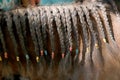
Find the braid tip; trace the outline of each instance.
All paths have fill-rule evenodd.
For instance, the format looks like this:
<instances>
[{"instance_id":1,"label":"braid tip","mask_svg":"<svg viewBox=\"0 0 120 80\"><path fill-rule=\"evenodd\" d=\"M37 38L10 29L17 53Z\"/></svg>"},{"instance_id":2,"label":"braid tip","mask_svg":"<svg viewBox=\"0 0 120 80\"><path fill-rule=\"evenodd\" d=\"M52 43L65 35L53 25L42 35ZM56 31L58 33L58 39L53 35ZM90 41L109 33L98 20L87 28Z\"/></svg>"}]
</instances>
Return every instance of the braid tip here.
<instances>
[{"instance_id":1,"label":"braid tip","mask_svg":"<svg viewBox=\"0 0 120 80\"><path fill-rule=\"evenodd\" d=\"M36 61L39 62L39 56L36 56Z\"/></svg>"},{"instance_id":2,"label":"braid tip","mask_svg":"<svg viewBox=\"0 0 120 80\"><path fill-rule=\"evenodd\" d=\"M25 56L27 60L29 59L29 55L27 53Z\"/></svg>"},{"instance_id":3,"label":"braid tip","mask_svg":"<svg viewBox=\"0 0 120 80\"><path fill-rule=\"evenodd\" d=\"M62 59L64 59L65 55L66 54L62 53Z\"/></svg>"},{"instance_id":4,"label":"braid tip","mask_svg":"<svg viewBox=\"0 0 120 80\"><path fill-rule=\"evenodd\" d=\"M8 59L8 53L6 51L4 54L5 59Z\"/></svg>"},{"instance_id":5,"label":"braid tip","mask_svg":"<svg viewBox=\"0 0 120 80\"><path fill-rule=\"evenodd\" d=\"M103 38L103 42L106 43L107 42L105 38Z\"/></svg>"},{"instance_id":6,"label":"braid tip","mask_svg":"<svg viewBox=\"0 0 120 80\"><path fill-rule=\"evenodd\" d=\"M79 51L80 50L76 49L76 55L78 55Z\"/></svg>"},{"instance_id":7,"label":"braid tip","mask_svg":"<svg viewBox=\"0 0 120 80\"><path fill-rule=\"evenodd\" d=\"M54 52L52 52L51 58L54 59Z\"/></svg>"},{"instance_id":8,"label":"braid tip","mask_svg":"<svg viewBox=\"0 0 120 80\"><path fill-rule=\"evenodd\" d=\"M90 51L88 47L86 51L88 53Z\"/></svg>"},{"instance_id":9,"label":"braid tip","mask_svg":"<svg viewBox=\"0 0 120 80\"><path fill-rule=\"evenodd\" d=\"M42 57L44 55L43 52L43 50L40 51Z\"/></svg>"},{"instance_id":10,"label":"braid tip","mask_svg":"<svg viewBox=\"0 0 120 80\"><path fill-rule=\"evenodd\" d=\"M97 43L96 42L95 46L97 49L99 47Z\"/></svg>"},{"instance_id":11,"label":"braid tip","mask_svg":"<svg viewBox=\"0 0 120 80\"><path fill-rule=\"evenodd\" d=\"M47 57L48 52L47 54L47 50L44 51L44 52Z\"/></svg>"},{"instance_id":12,"label":"braid tip","mask_svg":"<svg viewBox=\"0 0 120 80\"><path fill-rule=\"evenodd\" d=\"M16 57L17 62L21 61L20 60L19 56Z\"/></svg>"},{"instance_id":13,"label":"braid tip","mask_svg":"<svg viewBox=\"0 0 120 80\"><path fill-rule=\"evenodd\" d=\"M72 52L72 47L69 48L70 52Z\"/></svg>"}]
</instances>

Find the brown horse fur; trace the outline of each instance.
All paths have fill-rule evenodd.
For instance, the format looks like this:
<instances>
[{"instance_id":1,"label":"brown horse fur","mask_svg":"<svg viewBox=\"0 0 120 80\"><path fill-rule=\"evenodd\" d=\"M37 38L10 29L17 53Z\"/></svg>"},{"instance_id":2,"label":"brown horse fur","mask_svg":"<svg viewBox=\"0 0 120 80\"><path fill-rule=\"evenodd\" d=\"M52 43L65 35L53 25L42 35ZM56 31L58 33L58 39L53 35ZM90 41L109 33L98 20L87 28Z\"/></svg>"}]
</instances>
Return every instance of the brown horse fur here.
<instances>
[{"instance_id":1,"label":"brown horse fur","mask_svg":"<svg viewBox=\"0 0 120 80\"><path fill-rule=\"evenodd\" d=\"M60 6L43 6L31 8L14 10L8 12L0 13L0 58L1 56L0 63L0 80L18 80L14 75L19 75L19 80L115 80L120 80L120 56L119 52L120 44L119 29L120 21L120 17L118 17L114 9L113 12L110 4L94 1L84 1L86 2L76 4Z\"/></svg>"}]
</instances>

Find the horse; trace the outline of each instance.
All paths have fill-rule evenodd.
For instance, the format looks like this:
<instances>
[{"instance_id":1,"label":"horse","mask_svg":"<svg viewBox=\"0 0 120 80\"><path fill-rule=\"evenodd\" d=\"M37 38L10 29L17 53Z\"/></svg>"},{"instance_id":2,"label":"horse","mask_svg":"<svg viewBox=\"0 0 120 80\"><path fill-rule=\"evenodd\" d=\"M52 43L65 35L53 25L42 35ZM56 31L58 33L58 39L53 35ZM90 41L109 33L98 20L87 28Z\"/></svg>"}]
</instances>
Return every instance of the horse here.
<instances>
[{"instance_id":1,"label":"horse","mask_svg":"<svg viewBox=\"0 0 120 80\"><path fill-rule=\"evenodd\" d=\"M62 80L116 80L120 80L120 56L119 52L120 44L119 28L120 22L120 15L116 5L114 2L108 2L103 0L99 1L95 0L82 0L84 1L79 1L75 3L70 4L58 5L48 5L16 9L4 12L0 12L0 76L1 80Z\"/></svg>"}]
</instances>

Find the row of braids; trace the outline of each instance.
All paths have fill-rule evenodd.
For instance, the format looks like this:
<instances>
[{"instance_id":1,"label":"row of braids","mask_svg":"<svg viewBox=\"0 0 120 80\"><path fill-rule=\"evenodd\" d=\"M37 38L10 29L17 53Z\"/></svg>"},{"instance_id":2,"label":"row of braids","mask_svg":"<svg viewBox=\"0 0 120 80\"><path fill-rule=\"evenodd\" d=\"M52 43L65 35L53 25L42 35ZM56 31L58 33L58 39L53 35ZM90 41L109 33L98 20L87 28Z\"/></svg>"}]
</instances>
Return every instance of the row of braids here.
<instances>
[{"instance_id":1,"label":"row of braids","mask_svg":"<svg viewBox=\"0 0 120 80\"><path fill-rule=\"evenodd\" d=\"M89 8L93 8L91 10L92 16L95 20L97 24L97 28L99 33L100 38L102 38L103 42L107 43L105 42L107 42L106 39L105 31L103 26L99 13L98 15L98 10L97 10L95 5L94 4L89 6L92 6Z\"/></svg>"},{"instance_id":2,"label":"row of braids","mask_svg":"<svg viewBox=\"0 0 120 80\"><path fill-rule=\"evenodd\" d=\"M109 43L107 45L108 47L107 48L113 52L115 52L113 53L115 54L111 53L112 57L113 55L115 59L118 58L119 59L118 55L119 56L118 52L119 50L119 48L115 41L114 34L112 28L113 30L113 27L110 22L110 18L107 16L110 15L107 11L107 9L105 5L101 3L96 3L96 4L99 8L100 9L102 14L100 14L103 20L104 26L106 30L107 36L108 40L109 38ZM116 61L120 61L120 60L118 60ZM118 18L119 18L119 17L118 16Z\"/></svg>"},{"instance_id":3,"label":"row of braids","mask_svg":"<svg viewBox=\"0 0 120 80\"><path fill-rule=\"evenodd\" d=\"M109 40L111 39L113 42L115 39L114 39L114 35L112 34L112 28L111 27L108 19L108 16L107 16L108 14L107 14L105 5L101 4L101 3L98 3L98 5L100 8L102 14L101 15L102 15L102 18L103 18L104 24L108 35L108 38ZM111 38L109 39L109 38Z\"/></svg>"},{"instance_id":4,"label":"row of braids","mask_svg":"<svg viewBox=\"0 0 120 80\"><path fill-rule=\"evenodd\" d=\"M97 10L95 4L93 3L92 5L87 6L87 8L91 10L91 15L93 17L93 19L95 19L96 26L95 29L98 37L97 36L98 44L95 45L96 47L97 48L96 51L100 54L95 56L100 56L99 58L96 59L99 59L99 60L93 60L93 61L97 61L97 62L95 62L96 64L101 63L102 64L101 61L103 61L103 59L102 59L102 45L101 45L103 41L106 44L107 43L107 40L106 40L106 33L105 33L105 30L102 23L102 21L100 17L99 12L98 12L98 9ZM97 51L98 48L99 52ZM96 57L93 57L96 58ZM102 39L102 40L101 39ZM99 52L100 52L100 53ZM99 59L100 58L100 59ZM99 62L98 62L99 61Z\"/></svg>"},{"instance_id":5,"label":"row of braids","mask_svg":"<svg viewBox=\"0 0 120 80\"><path fill-rule=\"evenodd\" d=\"M102 51L103 44L100 43L106 43L107 43L106 37L107 33L104 31L110 27L107 15L107 11L105 14L106 9L102 9L106 7L104 7L99 4L90 3L90 5L85 4L81 5L77 5L71 6L72 5L64 6L53 6L49 7L49 6L33 8L27 8L26 12L18 10L14 10L12 15L11 17L11 13L6 13L5 16L8 31L12 40L14 47L15 56L18 62L20 62L19 57L20 53L19 55L17 48L20 42L20 47L21 47L26 58L27 64L26 63L27 69L27 73L29 77L33 76L30 62L31 59L32 64L35 64L33 60L33 57L37 58L36 59L37 64L33 65L36 71L34 71L36 76L34 77L39 77L39 79L46 77L50 79L57 75L58 76L63 78L63 76L68 77L66 78L72 77L70 72L75 72L73 71L78 69L72 69L77 67L75 64L73 68L73 64L79 60L82 65L84 65L82 69L84 70L83 74L86 80L92 77L94 77L90 75L92 74L96 76L102 71L103 65L103 57L106 58L102 54L103 49ZM3 30L3 26L2 28L0 24L0 40L2 44L3 45L0 45L4 50L4 58L8 58L7 50L6 47L6 43L4 39ZM26 33L30 33L30 39L34 46L31 48L34 49L35 54L29 53L28 55L28 49L26 44L29 36L25 37L29 34ZM60 49L55 48L56 46L56 38L58 38L60 43L61 54L55 55L58 53L54 54ZM61 55L62 53L62 57L59 63L53 63L58 59L54 59L56 55L57 56ZM57 64L57 71L55 71L56 65L54 68L54 64ZM100 14L99 9L100 9L102 13L103 13L104 10L104 14L102 14ZM97 71L97 74L94 73L94 68L96 73ZM105 19L101 17L104 15ZM58 37L56 36L55 32L57 33ZM50 48L49 45L49 39L50 41ZM14 31L14 27L16 31L15 33ZM73 58L75 58L75 61L73 61ZM18 39L16 41L16 38L20 38ZM50 57L49 55L48 51L49 53L50 51ZM110 36L111 34L107 34ZM105 44L105 48L107 48ZM44 52L46 56L44 56ZM74 55L73 53L75 53L75 57ZM49 60L47 59L49 56ZM81 61L80 57L82 57ZM111 33L110 30L109 33ZM4 25L3 23L2 26ZM82 40L79 39L81 38ZM43 72L46 71L45 73ZM55 73L57 72L58 74Z\"/></svg>"},{"instance_id":6,"label":"row of braids","mask_svg":"<svg viewBox=\"0 0 120 80\"><path fill-rule=\"evenodd\" d=\"M93 54L94 56L94 52L96 50L93 50L97 47L94 46L95 44L98 45L98 41L96 37L97 37L96 34L95 30L94 29L93 24L91 20L89 10L86 6L87 5L83 5L81 6L85 15L85 17L87 25L88 30L90 34L89 36L90 38L90 45L89 43L90 48L89 46L90 50L89 52L91 52L85 55L86 56L85 60L86 58L85 62L86 60L85 66L85 70L87 73L86 75L85 73L86 79L92 79L93 77L88 73L92 73L92 75L96 75L92 72L94 72L93 69L93 65L94 59L93 61L94 57ZM99 48L97 53L95 53L96 54L100 54ZM94 62L94 64L95 64L95 63ZM89 67L89 68L88 69L88 67Z\"/></svg>"},{"instance_id":7,"label":"row of braids","mask_svg":"<svg viewBox=\"0 0 120 80\"><path fill-rule=\"evenodd\" d=\"M91 50L90 58L92 58L90 60L93 59L91 62L93 61L96 65L99 65L99 67L101 67L102 68L103 67L103 63L102 62L103 62L102 50L101 50L101 46L100 45L99 39L100 39L99 36L97 34L98 33L98 30L95 30L94 26L93 26L94 24L93 23L90 16L91 16L91 13L90 12L89 9L88 10L89 6L86 6L84 7L84 11L86 16L87 22L88 23L88 26L91 33L92 37L93 40L91 40L91 43L93 42L93 44L91 44L91 48L93 48ZM98 56L100 57L98 58ZM93 45L93 46L92 45ZM102 65L102 66L101 66Z\"/></svg>"},{"instance_id":8,"label":"row of braids","mask_svg":"<svg viewBox=\"0 0 120 80\"><path fill-rule=\"evenodd\" d=\"M102 53L101 46L100 46L100 38L99 39L98 30L95 29L95 27L93 26L94 25L91 19L90 15L91 16L90 10L88 9L89 8L89 6L84 7L84 12L85 12L86 18L87 19L88 26L92 36L92 38L93 40L91 40L91 43L92 43L91 45L91 54L92 54L90 57L92 57L92 55L94 55L94 53L95 53L95 55L100 56L100 58L101 60L98 60L98 61L102 61L102 54L101 53ZM95 49L97 52L96 53L94 52ZM97 59L92 61L97 61ZM96 63L101 64L101 63L97 62ZM92 46L92 45L94 45ZM92 42L93 42L93 43ZM94 57L94 56L93 56ZM96 57L95 58L96 58Z\"/></svg>"}]
</instances>

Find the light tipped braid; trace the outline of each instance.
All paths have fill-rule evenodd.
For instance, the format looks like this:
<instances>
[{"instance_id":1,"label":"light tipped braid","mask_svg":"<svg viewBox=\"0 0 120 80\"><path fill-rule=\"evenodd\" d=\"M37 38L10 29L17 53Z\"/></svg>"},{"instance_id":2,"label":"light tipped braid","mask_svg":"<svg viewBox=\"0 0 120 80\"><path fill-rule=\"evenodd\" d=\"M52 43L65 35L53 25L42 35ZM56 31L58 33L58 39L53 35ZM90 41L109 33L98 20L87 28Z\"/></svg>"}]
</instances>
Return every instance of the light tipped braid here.
<instances>
[{"instance_id":1,"label":"light tipped braid","mask_svg":"<svg viewBox=\"0 0 120 80\"><path fill-rule=\"evenodd\" d=\"M4 36L2 30L2 26L3 22L1 21L3 21L3 17L1 15L0 17L0 41L1 39L2 46L4 53L4 57L6 58L8 58L8 56L5 57L5 53L7 53L6 45L4 44L6 44L4 38ZM0 54L0 59L1 57L0 61L2 61L2 58Z\"/></svg>"},{"instance_id":2,"label":"light tipped braid","mask_svg":"<svg viewBox=\"0 0 120 80\"><path fill-rule=\"evenodd\" d=\"M54 57L55 45L55 41L54 36L55 38L54 34L53 21L54 19L52 11L50 7L46 7L46 9L48 20L48 27L50 36L51 48L52 52L51 56L52 60Z\"/></svg>"},{"instance_id":3,"label":"light tipped braid","mask_svg":"<svg viewBox=\"0 0 120 80\"><path fill-rule=\"evenodd\" d=\"M14 35L12 26L13 26L12 20L11 13L5 15L8 17L6 18L7 26L10 36L11 40L12 39L14 47L14 51L15 51L16 58L20 56L19 55L17 48L18 46Z\"/></svg>"},{"instance_id":4,"label":"light tipped braid","mask_svg":"<svg viewBox=\"0 0 120 80\"><path fill-rule=\"evenodd\" d=\"M41 31L40 27L41 27L40 21L39 17L40 18L38 11L37 13L38 9L38 8L34 9L33 10L35 14L33 15L35 16L34 19L35 23L34 24L36 25L34 25L36 37L36 41L38 41L38 45L40 50L40 55L43 56L43 46L42 35L40 29ZM39 56L37 56L36 59L37 62L39 62ZM36 11L36 9L37 9L37 10Z\"/></svg>"},{"instance_id":5,"label":"light tipped braid","mask_svg":"<svg viewBox=\"0 0 120 80\"><path fill-rule=\"evenodd\" d=\"M53 8L53 12L55 19L56 24L58 33L59 35L60 42L62 55L65 54L65 48L64 39L64 35L62 30L63 26L62 28L61 18L60 20L61 17L60 14L60 10L57 8Z\"/></svg>"},{"instance_id":6,"label":"light tipped braid","mask_svg":"<svg viewBox=\"0 0 120 80\"><path fill-rule=\"evenodd\" d=\"M70 15L70 11L69 8L65 8L64 6L65 16L66 20L67 32L67 37L69 40L69 49L71 53L72 49L72 45L73 47L72 38L72 25L71 27L72 24Z\"/></svg>"},{"instance_id":7,"label":"light tipped braid","mask_svg":"<svg viewBox=\"0 0 120 80\"><path fill-rule=\"evenodd\" d=\"M88 40L88 33L86 25L86 20L85 22L84 14L82 10L81 6L76 6L76 10L77 10L80 21L81 25L82 33L83 40L81 41L83 41L83 45L82 56L82 64L84 64L85 60L85 54L89 52L89 48L87 47L89 47L88 42L89 38Z\"/></svg>"},{"instance_id":8,"label":"light tipped braid","mask_svg":"<svg viewBox=\"0 0 120 80\"><path fill-rule=\"evenodd\" d=\"M41 29L43 42L44 46L43 44L44 50L45 55L47 55L48 54L46 46L47 38L47 31L46 33L47 27L47 15L44 8L40 8L40 17L41 27L42 31Z\"/></svg>"},{"instance_id":9,"label":"light tipped braid","mask_svg":"<svg viewBox=\"0 0 120 80\"><path fill-rule=\"evenodd\" d=\"M63 73L65 73L65 74L69 74L68 71L72 68L72 58L71 58L72 46L74 46L72 45L72 35L71 34L72 34L72 31L70 29L71 28L71 17L69 17L69 19L67 20L68 16L67 15L70 15L70 13L69 13L69 9L66 7L65 6L61 6L59 7L59 11L60 11L61 19L62 20L62 24L63 24L63 31L64 31L65 35L64 37L65 38L65 43L66 45L65 46L66 46L66 55L65 54L62 54L62 60L61 61L64 61L63 66L62 67L63 69L62 69ZM70 37L71 37L71 43L70 43ZM70 34L67 33L71 32ZM67 36L69 35L70 37ZM61 9L60 9L61 8ZM68 12L67 12L68 11ZM62 14L61 14L62 13ZM70 26L69 25L70 25ZM68 28L69 27L69 28ZM68 30L69 30L69 31Z\"/></svg>"},{"instance_id":10,"label":"light tipped braid","mask_svg":"<svg viewBox=\"0 0 120 80\"><path fill-rule=\"evenodd\" d=\"M104 22L107 33L110 39L113 41L115 40L114 37L114 35L112 33L111 27L109 22L108 19L105 5L100 3L97 5L99 6L101 10L100 10L102 14L100 15L104 16L102 18Z\"/></svg>"},{"instance_id":11,"label":"light tipped braid","mask_svg":"<svg viewBox=\"0 0 120 80\"><path fill-rule=\"evenodd\" d=\"M72 6L71 8L70 6L70 11L72 19L73 26L74 30L73 28L74 32L75 35L73 36L75 36L76 48L75 52L76 50L76 55L80 54L79 53L80 41L80 36L78 31L77 20L77 13L76 8Z\"/></svg>"},{"instance_id":12,"label":"light tipped braid","mask_svg":"<svg viewBox=\"0 0 120 80\"><path fill-rule=\"evenodd\" d=\"M36 14L33 9L31 11L29 8L28 13L28 17L29 25L30 33L34 46L34 50L36 55L36 59L39 55L39 53L38 44L35 32L35 27L37 27L36 22L34 18L35 16L36 18Z\"/></svg>"},{"instance_id":13,"label":"light tipped braid","mask_svg":"<svg viewBox=\"0 0 120 80\"><path fill-rule=\"evenodd\" d=\"M97 24L97 28L101 37L102 37L104 43L108 42L106 40L104 28L101 20L95 5L93 3L91 11L92 15L94 18ZM90 8L88 5L87 8Z\"/></svg>"},{"instance_id":14,"label":"light tipped braid","mask_svg":"<svg viewBox=\"0 0 120 80\"><path fill-rule=\"evenodd\" d=\"M65 12L63 7L58 7L58 8L60 12L60 14L62 25L63 36L65 45L65 52L67 52L69 47L69 42L68 41L67 34L66 23L65 16ZM65 54L60 55L62 56L63 59L65 56Z\"/></svg>"},{"instance_id":15,"label":"light tipped braid","mask_svg":"<svg viewBox=\"0 0 120 80\"><path fill-rule=\"evenodd\" d=\"M6 46L7 46L6 42L5 41L4 35L2 34L3 36L2 37L3 37L2 45L3 45L3 51L4 51L4 59L2 64L2 72L1 75L2 75L2 77L6 78L6 79L9 78L9 79L13 79L13 75L12 74L14 73L12 71L11 65L9 64L9 59L8 59L9 57L8 56L10 55L7 53L7 47ZM2 26L1 27L5 27L5 26L8 27L7 19L8 21L11 20L10 22L12 22L12 19L10 18L10 14L9 13L5 13L5 14L4 13L2 18L4 19L2 20ZM9 26L13 25L10 23ZM4 25L6 23L6 25ZM4 22L6 22L4 23ZM1 25L1 24L0 24ZM2 29L1 30L2 30ZM4 42L3 42L4 41Z\"/></svg>"}]
</instances>

